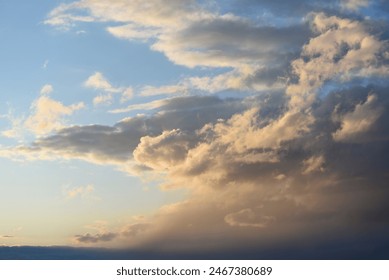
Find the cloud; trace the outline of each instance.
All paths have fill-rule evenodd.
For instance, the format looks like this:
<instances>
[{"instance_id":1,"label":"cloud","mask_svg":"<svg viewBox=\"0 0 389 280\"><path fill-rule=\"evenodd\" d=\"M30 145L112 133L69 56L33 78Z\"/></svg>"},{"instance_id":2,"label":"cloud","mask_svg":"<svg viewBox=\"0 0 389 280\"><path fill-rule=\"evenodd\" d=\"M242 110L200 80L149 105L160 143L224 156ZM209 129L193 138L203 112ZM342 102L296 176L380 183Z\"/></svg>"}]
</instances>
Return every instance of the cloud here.
<instances>
[{"instance_id":1,"label":"cloud","mask_svg":"<svg viewBox=\"0 0 389 280\"><path fill-rule=\"evenodd\" d=\"M388 76L389 67L384 63L380 56L388 50L388 46L386 42L369 33L366 26L361 22L344 19L334 16L327 16L322 13L314 14L311 23L313 29L319 34L313 38L303 47L302 58L296 60L292 62L293 69L298 78L298 83L288 86L287 93L292 97L291 106L310 106L314 99L318 89L323 86L325 82L332 80L340 82L346 82L359 77L369 78L379 76Z\"/></svg>"},{"instance_id":2,"label":"cloud","mask_svg":"<svg viewBox=\"0 0 389 280\"><path fill-rule=\"evenodd\" d=\"M275 217L263 216L259 216L251 209L243 209L235 213L231 213L226 215L224 219L227 224L231 226L248 227L253 227L262 228L267 226L269 222L273 221Z\"/></svg>"},{"instance_id":3,"label":"cloud","mask_svg":"<svg viewBox=\"0 0 389 280\"><path fill-rule=\"evenodd\" d=\"M55 130L58 130L64 127L63 116L68 116L72 114L76 111L84 108L84 104L82 102L75 104L67 106L62 104L62 103L44 95L35 100L31 106L32 114L25 120L24 125L30 131L37 135L44 135L49 133Z\"/></svg>"},{"instance_id":4,"label":"cloud","mask_svg":"<svg viewBox=\"0 0 389 280\"><path fill-rule=\"evenodd\" d=\"M274 26L264 25L230 14L219 14L205 5L192 0L178 1L157 0L147 7L142 4L137 5L132 1L114 1L108 5L105 1L80 1L61 5L50 13L45 23L50 25L68 27L79 22L115 22L120 25L106 27L107 31L113 35L122 39L139 40L148 42L152 50L161 52L174 63L190 67L204 66L209 67L226 67L234 69L223 74L209 77L199 77L187 78L175 85L165 85L160 87L146 86L141 90L141 95L146 96L165 94L186 94L192 89L213 92L224 90L239 90L280 87L279 76L285 74L279 69L287 69L290 59L297 56L301 47L308 39L311 32L306 23L289 26ZM87 82L89 86L109 91L119 91L119 88L114 87L97 71ZM270 75L275 75L272 82L262 80Z\"/></svg>"},{"instance_id":5,"label":"cloud","mask_svg":"<svg viewBox=\"0 0 389 280\"><path fill-rule=\"evenodd\" d=\"M117 234L110 232L106 232L108 233L102 233L94 234L87 233L83 235L78 235L74 236L75 240L79 243L90 243L107 242L111 241L116 238Z\"/></svg>"},{"instance_id":6,"label":"cloud","mask_svg":"<svg viewBox=\"0 0 389 280\"><path fill-rule=\"evenodd\" d=\"M113 126L94 125L82 126L73 126L61 129L53 135L35 140L31 145L4 149L0 152L1 156L13 159L23 158L32 160L55 159L61 158L70 159L80 159L98 164L112 164L120 167L124 169L129 167L133 158L132 153L140 142L140 139L144 136L158 135L165 130L171 130L179 128L185 131L192 131L199 129L207 123L215 119L222 118L228 118L234 113L240 111L247 106L237 99L223 100L216 97L183 97L166 100L160 107L160 113L149 117L145 115L139 115L135 117L124 119Z\"/></svg>"},{"instance_id":7,"label":"cloud","mask_svg":"<svg viewBox=\"0 0 389 280\"><path fill-rule=\"evenodd\" d=\"M99 72L96 72L86 80L84 84L85 84L85 86L90 88L99 89L103 90L107 92L119 92L120 90L116 88L113 87L103 75L103 74Z\"/></svg>"},{"instance_id":8,"label":"cloud","mask_svg":"<svg viewBox=\"0 0 389 280\"><path fill-rule=\"evenodd\" d=\"M292 244L323 244L334 239L349 240L350 236L373 236L387 229L388 165L384 156L389 153L388 143L389 99L387 95L389 68L387 35L382 25L355 14L367 3L363 1L292 1L293 5L284 1L244 1L268 9L271 14L284 14L290 10L291 17L301 18L304 14L304 22L285 19L269 24L254 19L209 9L193 1L155 1L152 6L126 1L88 1L84 0L60 6L51 13L46 24L69 26L79 21L103 22L109 32L117 37L146 42L154 50L161 52L172 62L191 68L198 67L217 68L212 75L185 77L175 85L145 86L141 95L151 96L201 91L217 93L227 90L248 92L252 95L234 99L206 96L190 96L171 97L111 110L112 113L124 113L136 110L150 110L147 114L124 119L111 126L94 125L66 127L49 136L40 138L29 145L1 151L0 155L15 159L17 155L28 159L51 158L80 159L98 164L111 164L135 175L162 175L161 189L184 188L189 192L186 200L165 206L140 222L125 225L120 229L105 230L95 235L88 233L76 236L77 241L94 243L106 240L116 244L160 250L211 250L233 248L253 250L280 247ZM95 73L89 86L109 93L115 89L102 74ZM265 86L272 90L264 94Z\"/></svg>"},{"instance_id":9,"label":"cloud","mask_svg":"<svg viewBox=\"0 0 389 280\"><path fill-rule=\"evenodd\" d=\"M97 198L93 196L93 194L95 191L95 189L93 185L87 185L85 186L80 186L75 188L71 188L67 187L64 191L64 194L66 198L71 199L78 197L85 198Z\"/></svg>"},{"instance_id":10,"label":"cloud","mask_svg":"<svg viewBox=\"0 0 389 280\"><path fill-rule=\"evenodd\" d=\"M286 93L291 99L285 102L286 108L270 118L266 116L261 118L260 110L262 106L254 106L250 110L234 115L228 120L206 125L200 130L190 135L181 133L176 130L165 131L158 136L145 136L134 151L135 159L141 164L160 172L166 172L173 177L186 176L190 174L202 174L207 180L211 180L215 184L226 181L231 173L231 167L225 164L226 162L243 164L274 163L280 160L279 150L287 143L303 137L312 131L315 121L315 117L312 113L311 106L316 101L321 88L328 80L347 81L355 77L385 76L388 72L387 66L379 61L379 54L387 48L385 42L372 35L368 34L363 23L347 20L336 17L328 17L323 14L313 14L312 19L312 28L318 34L303 47L302 58L294 60L292 64L295 74L298 78L296 82L290 82L286 88ZM305 160L303 174L308 174L321 167L324 162L324 157L318 156ZM341 44L345 44L351 48L339 54L342 50ZM181 141L183 136L190 140ZM353 36L347 35L351 29ZM214 159L214 164L210 162L209 158ZM167 155L174 156L170 159ZM345 77L343 73L349 73Z\"/></svg>"},{"instance_id":11,"label":"cloud","mask_svg":"<svg viewBox=\"0 0 389 280\"><path fill-rule=\"evenodd\" d=\"M156 37L159 34L158 29L155 28L145 27L140 26L133 23L129 23L129 24L111 27L107 27L107 31L113 35L114 36L122 39L135 40L147 40L150 38Z\"/></svg>"},{"instance_id":12,"label":"cloud","mask_svg":"<svg viewBox=\"0 0 389 280\"><path fill-rule=\"evenodd\" d=\"M50 12L45 23L56 26L70 27L76 22L90 22L94 21L111 22L125 22L132 23L138 27L148 26L157 27L171 26L178 25L188 18L195 17L202 13L202 11L195 1L191 0L180 1L176 0L171 1L163 0L154 1L152 5L143 5L143 2L139 0L133 1L113 1L109 3L103 0L93 1L83 0L85 1L78 1L66 4L62 4ZM79 15L80 10L87 10L90 15Z\"/></svg>"},{"instance_id":13,"label":"cloud","mask_svg":"<svg viewBox=\"0 0 389 280\"><path fill-rule=\"evenodd\" d=\"M323 11L334 14L342 12L348 14L351 12L358 12L359 8L370 6L374 8L378 9L384 6L384 1L356 0L329 0L324 2L319 0L291 0L286 3L282 0L275 0L270 2L265 0L236 0L232 2L232 9L238 14L245 14L249 13L257 14L262 11L264 19L262 20L270 20L274 21L274 17L278 17L284 19L288 22L292 20L298 21L303 16L310 12ZM372 5L374 2L378 7ZM279 18L278 20L282 22Z\"/></svg>"},{"instance_id":14,"label":"cloud","mask_svg":"<svg viewBox=\"0 0 389 280\"><path fill-rule=\"evenodd\" d=\"M11 124L11 128L6 130L4 130L1 132L2 136L9 138L13 138L17 139L22 137L24 130L23 124L25 119L24 117L17 117L13 115L12 111L11 111L5 116L6 120L7 118Z\"/></svg>"},{"instance_id":15,"label":"cloud","mask_svg":"<svg viewBox=\"0 0 389 280\"><path fill-rule=\"evenodd\" d=\"M145 136L141 138L139 144L134 152L134 156L135 160L156 170L166 170L175 165L179 162L185 160L187 152L191 146L192 142L189 136L177 129L169 131L165 131L160 135L155 137Z\"/></svg>"},{"instance_id":16,"label":"cloud","mask_svg":"<svg viewBox=\"0 0 389 280\"><path fill-rule=\"evenodd\" d=\"M120 102L123 103L133 98L134 93L133 89L130 87L129 87L125 89L122 93L121 97Z\"/></svg>"},{"instance_id":17,"label":"cloud","mask_svg":"<svg viewBox=\"0 0 389 280\"><path fill-rule=\"evenodd\" d=\"M96 96L93 100L93 105L98 105L102 104L109 105L114 100L113 94L118 94L122 95L120 100L122 103L131 99L133 95L133 89L130 87L126 88L120 87L116 87L112 86L110 82L105 78L101 72L96 72L89 77L84 83L85 87L104 91L104 94L100 94Z\"/></svg>"},{"instance_id":18,"label":"cloud","mask_svg":"<svg viewBox=\"0 0 389 280\"><path fill-rule=\"evenodd\" d=\"M195 76L184 78L176 84L160 86L161 87L147 86L143 87L139 96L173 95L185 96L200 93L213 94L225 91L236 92L268 91L271 90L275 91L285 88L286 84L286 77L285 64L276 68L268 67L259 68L247 66L220 74L212 76Z\"/></svg>"},{"instance_id":19,"label":"cloud","mask_svg":"<svg viewBox=\"0 0 389 280\"><path fill-rule=\"evenodd\" d=\"M142 96L152 96L164 94L172 95L175 94L186 94L184 93L188 90L186 86L182 85L169 85L165 86L156 87L150 86L145 86L142 90L140 94Z\"/></svg>"},{"instance_id":20,"label":"cloud","mask_svg":"<svg viewBox=\"0 0 389 280\"><path fill-rule=\"evenodd\" d=\"M23 135L28 131L37 136L42 136L47 135L54 131L64 128L66 123L65 117L71 115L75 112L86 107L83 102L75 103L76 104L66 105L50 97L54 87L48 83L41 88L39 97L33 101L30 107L30 111L27 117L24 116L16 117L9 113L7 117L10 121L12 125L12 128L1 132L3 136L11 138L23 138Z\"/></svg>"},{"instance_id":21,"label":"cloud","mask_svg":"<svg viewBox=\"0 0 389 280\"><path fill-rule=\"evenodd\" d=\"M186 28L175 33L169 33L161 35L156 43L152 45L152 49L163 52L170 60L178 64L190 67L200 66L219 67L240 67L248 65L258 65L262 66L281 63L280 58L289 56L293 51L297 52L300 46L308 39L309 33L309 29L304 25L281 28L265 26L256 26L249 22L228 15L224 15L193 23Z\"/></svg>"},{"instance_id":22,"label":"cloud","mask_svg":"<svg viewBox=\"0 0 389 280\"><path fill-rule=\"evenodd\" d=\"M312 18L312 27L316 34L303 48L300 58L292 62L295 77L291 78L281 99L274 96L257 100L249 108L236 113L227 119L215 120L194 131L164 130L161 134L144 136L134 151L134 159L140 164L167 176L163 188L184 187L190 189L191 195L187 201L160 210L151 221L154 229L147 233L154 246L157 240L177 240L173 248L179 248L178 241L184 235L186 241L200 238L223 248L239 236L239 245L249 246L254 243L260 248L274 246L286 238L291 242L299 243L312 238L317 242L325 235L346 238L350 227L362 234L363 228L369 227L369 232L379 232L381 225L386 224L379 213L389 211L383 198L389 196L384 184L388 169L381 154L388 151L387 113L388 109L387 87L374 86L375 81L388 75L387 62L379 57L388 49L385 41L369 33L367 27L361 22L315 14ZM322 94L321 90L329 82L339 85L343 84L345 88ZM351 87L362 80L371 84L367 87ZM350 141L356 136L363 137L364 141ZM191 248L182 241L179 245L186 249ZM378 221L376 225L371 224L371 216ZM223 242L220 236L212 232L223 232ZM349 187L356 191L350 193Z\"/></svg>"},{"instance_id":23,"label":"cloud","mask_svg":"<svg viewBox=\"0 0 389 280\"><path fill-rule=\"evenodd\" d=\"M181 1L170 1L162 0L154 1L152 5L146 7L140 3L136 4L132 1L114 1L108 5L105 1L81 1L59 6L49 14L46 24L58 26L69 26L78 21L99 21L104 22L111 21L126 24L106 28L110 33L120 38L137 39L157 38L157 42L151 48L162 52L174 62L192 67L199 65L222 67L227 66L248 65L252 59L269 62L267 58L277 58L270 53L276 53L285 55L293 49L298 50L299 46L307 39L308 29L300 26L281 28L265 26L259 26L229 14L220 15L208 10L193 0ZM83 10L88 12L89 16L76 15Z\"/></svg>"},{"instance_id":24,"label":"cloud","mask_svg":"<svg viewBox=\"0 0 389 280\"><path fill-rule=\"evenodd\" d=\"M323 156L313 156L308 159L303 161L303 165L304 169L303 168L302 174L308 174L317 171L324 171L323 167L322 167L325 162L325 160Z\"/></svg>"},{"instance_id":25,"label":"cloud","mask_svg":"<svg viewBox=\"0 0 389 280\"><path fill-rule=\"evenodd\" d=\"M53 90L53 86L49 84L47 84L43 86L40 91L40 94L45 95L46 95L50 94Z\"/></svg>"},{"instance_id":26,"label":"cloud","mask_svg":"<svg viewBox=\"0 0 389 280\"><path fill-rule=\"evenodd\" d=\"M343 8L348 9L354 11L355 11L362 7L368 7L371 1L367 0L343 0L342 2L341 0L341 5Z\"/></svg>"},{"instance_id":27,"label":"cloud","mask_svg":"<svg viewBox=\"0 0 389 280\"><path fill-rule=\"evenodd\" d=\"M99 95L95 97L94 96L93 103L94 105L105 104L110 104L113 98L112 95L108 94L106 95Z\"/></svg>"},{"instance_id":28,"label":"cloud","mask_svg":"<svg viewBox=\"0 0 389 280\"><path fill-rule=\"evenodd\" d=\"M151 225L152 224L146 223L136 223L134 224L133 224L126 226L126 228L122 230L121 234L126 237L135 237L139 235L143 234L148 230L150 229Z\"/></svg>"},{"instance_id":29,"label":"cloud","mask_svg":"<svg viewBox=\"0 0 389 280\"><path fill-rule=\"evenodd\" d=\"M368 95L366 102L356 105L354 110L338 118L341 126L337 131L332 134L335 141L344 142L353 142L358 141L358 137L367 132L368 132L371 127L377 120L381 116L383 108L376 104L377 102L377 95Z\"/></svg>"},{"instance_id":30,"label":"cloud","mask_svg":"<svg viewBox=\"0 0 389 280\"><path fill-rule=\"evenodd\" d=\"M115 109L108 112L112 113L116 113L114 114L121 113L125 113L138 110L151 110L159 108L164 106L168 101L164 99L162 100L156 100L145 103L137 104L133 104L126 107L127 108Z\"/></svg>"},{"instance_id":31,"label":"cloud","mask_svg":"<svg viewBox=\"0 0 389 280\"><path fill-rule=\"evenodd\" d=\"M68 14L66 13L68 10L80 8L83 6L81 2L72 2L74 3L65 4L63 3L49 13L48 18L43 23L48 24L60 27L66 30L72 26L74 21L88 22L92 22L94 20L93 17L89 16L81 16Z\"/></svg>"}]
</instances>

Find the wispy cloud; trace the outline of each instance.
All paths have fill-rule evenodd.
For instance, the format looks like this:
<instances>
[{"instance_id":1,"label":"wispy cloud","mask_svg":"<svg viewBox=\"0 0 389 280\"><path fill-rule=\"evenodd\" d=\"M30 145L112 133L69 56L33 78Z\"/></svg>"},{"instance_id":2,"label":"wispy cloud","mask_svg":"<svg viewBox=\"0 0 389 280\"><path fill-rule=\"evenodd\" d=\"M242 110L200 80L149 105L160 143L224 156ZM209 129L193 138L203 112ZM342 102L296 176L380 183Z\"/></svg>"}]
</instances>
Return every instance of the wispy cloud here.
<instances>
[{"instance_id":1,"label":"wispy cloud","mask_svg":"<svg viewBox=\"0 0 389 280\"><path fill-rule=\"evenodd\" d=\"M155 100L150 102L137 104L133 104L121 109L115 109L108 112L112 113L125 113L138 110L151 110L159 108L163 106L167 103L167 100L163 99L164 100Z\"/></svg>"},{"instance_id":2,"label":"wispy cloud","mask_svg":"<svg viewBox=\"0 0 389 280\"><path fill-rule=\"evenodd\" d=\"M114 100L113 94L121 94L121 100L120 98L121 103L125 102L131 99L133 95L133 89L130 87L125 88L121 87L116 87L112 86L110 82L105 78L101 72L96 72L89 77L84 83L85 87L103 91L104 93L96 96L93 100L94 105L104 104L108 105Z\"/></svg>"},{"instance_id":3,"label":"wispy cloud","mask_svg":"<svg viewBox=\"0 0 389 280\"><path fill-rule=\"evenodd\" d=\"M99 200L99 199L95 194L95 188L93 185L89 184L90 185L76 187L72 188L73 187L65 187L63 192L65 197L68 199L72 199L79 198L86 199Z\"/></svg>"}]
</instances>

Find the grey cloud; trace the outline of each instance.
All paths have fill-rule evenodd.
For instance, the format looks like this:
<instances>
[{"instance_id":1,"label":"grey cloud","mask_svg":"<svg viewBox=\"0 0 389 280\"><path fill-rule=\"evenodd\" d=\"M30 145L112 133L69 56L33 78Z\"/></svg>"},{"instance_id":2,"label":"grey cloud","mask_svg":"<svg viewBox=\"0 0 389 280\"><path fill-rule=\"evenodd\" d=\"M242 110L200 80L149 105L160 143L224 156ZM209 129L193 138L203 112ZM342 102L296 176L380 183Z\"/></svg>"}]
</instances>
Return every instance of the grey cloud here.
<instances>
[{"instance_id":1,"label":"grey cloud","mask_svg":"<svg viewBox=\"0 0 389 280\"><path fill-rule=\"evenodd\" d=\"M311 33L306 23L301 25L301 21L291 26L284 26L270 25L257 19L250 20L234 16L229 10L224 14L220 14L212 9L210 4L193 1L166 1L162 0L154 1L152 5L145 6L140 3L128 1L115 1L109 4L102 0L97 1L80 1L59 6L50 13L46 23L56 26L68 27L78 21L95 22L116 22L124 25L117 27L108 27L108 31L113 35L120 38L135 39L146 41L147 37L155 38L155 42L151 48L162 52L173 62L191 67L199 66L222 67L235 67L247 65L260 66L264 67L270 63L279 65L287 63L291 57L296 57L302 45L308 40ZM82 10L88 15L82 16L77 14Z\"/></svg>"},{"instance_id":2,"label":"grey cloud","mask_svg":"<svg viewBox=\"0 0 389 280\"><path fill-rule=\"evenodd\" d=\"M28 158L29 154L38 154L37 158L46 158L51 152L56 156L69 159L75 158L103 164L103 163L122 164L127 162L133 158L132 153L138 145L142 136L155 136L160 134L164 131L179 129L183 131L194 131L201 128L207 123L211 122L216 119L227 119L233 114L241 111L251 105L242 103L240 99L222 99L215 97L181 97L171 99L165 103L155 115L149 117L145 115L141 115L134 117L125 119L112 126L95 125L83 126L74 126L63 129L50 136L38 139L29 146L18 147L13 150L17 154L24 155ZM14 154L10 155L6 154L10 157L14 157ZM45 156L38 156L42 154Z\"/></svg>"},{"instance_id":3,"label":"grey cloud","mask_svg":"<svg viewBox=\"0 0 389 280\"><path fill-rule=\"evenodd\" d=\"M253 87L253 85L260 83L264 84L270 87L274 85L281 80L286 80L288 76L289 76L287 63L282 63L282 61L279 67L268 67L260 69L256 71L246 79L245 83L250 87ZM289 57L288 59L285 60L289 60Z\"/></svg>"},{"instance_id":4,"label":"grey cloud","mask_svg":"<svg viewBox=\"0 0 389 280\"><path fill-rule=\"evenodd\" d=\"M283 63L292 57L297 55L301 47L308 39L311 33L307 25L298 25L287 27L257 26L255 23L239 19L226 17L217 17L192 23L187 27L175 33L171 33L160 36L159 40L151 47L157 50L164 52L171 60L179 64L191 66L201 65L210 66L236 66L240 64L251 64L252 59L254 64L261 63L266 66L265 62L277 64Z\"/></svg>"},{"instance_id":5,"label":"grey cloud","mask_svg":"<svg viewBox=\"0 0 389 280\"><path fill-rule=\"evenodd\" d=\"M89 233L87 233L83 235L77 235L75 236L75 240L81 243L90 243L107 242L111 241L117 237L117 235L116 233L108 232L109 233L105 233L97 234L93 235Z\"/></svg>"}]
</instances>

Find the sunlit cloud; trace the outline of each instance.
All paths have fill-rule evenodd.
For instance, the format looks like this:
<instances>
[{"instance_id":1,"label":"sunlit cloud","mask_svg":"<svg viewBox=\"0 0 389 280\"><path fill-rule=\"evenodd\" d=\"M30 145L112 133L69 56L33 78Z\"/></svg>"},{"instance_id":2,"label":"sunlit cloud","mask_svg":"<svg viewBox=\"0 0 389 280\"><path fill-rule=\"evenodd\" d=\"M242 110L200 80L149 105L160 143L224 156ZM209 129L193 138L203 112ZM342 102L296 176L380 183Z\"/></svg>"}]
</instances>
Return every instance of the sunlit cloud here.
<instances>
[{"instance_id":1,"label":"sunlit cloud","mask_svg":"<svg viewBox=\"0 0 389 280\"><path fill-rule=\"evenodd\" d=\"M105 93L100 94L93 98L93 104L98 105L102 104L109 105L113 102L114 97L113 94L120 94L121 96L120 102L122 103L130 100L133 96L133 89L130 87L125 88L121 87L115 87L105 78L101 72L96 72L89 77L84 83L85 87L103 91Z\"/></svg>"},{"instance_id":2,"label":"sunlit cloud","mask_svg":"<svg viewBox=\"0 0 389 280\"><path fill-rule=\"evenodd\" d=\"M11 138L22 138L27 132L32 133L37 136L42 136L65 127L66 122L65 117L70 116L75 112L85 108L85 104L81 102L69 105L64 105L63 103L52 98L50 96L54 89L52 85L46 84L41 88L39 97L33 101L30 107L30 111L28 116L21 116L17 117L13 116L8 116L13 128L1 132L3 136Z\"/></svg>"}]
</instances>

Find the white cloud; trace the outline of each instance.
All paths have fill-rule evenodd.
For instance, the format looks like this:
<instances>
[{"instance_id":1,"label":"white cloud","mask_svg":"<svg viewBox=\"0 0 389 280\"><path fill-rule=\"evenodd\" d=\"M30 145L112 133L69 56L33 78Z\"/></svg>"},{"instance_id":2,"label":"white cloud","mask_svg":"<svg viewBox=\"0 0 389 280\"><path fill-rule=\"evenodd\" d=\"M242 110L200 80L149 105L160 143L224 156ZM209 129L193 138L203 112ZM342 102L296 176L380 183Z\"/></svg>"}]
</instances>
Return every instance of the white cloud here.
<instances>
[{"instance_id":1,"label":"white cloud","mask_svg":"<svg viewBox=\"0 0 389 280\"><path fill-rule=\"evenodd\" d=\"M88 78L84 83L86 87L103 90L107 92L111 92L112 93L116 92L120 92L120 89L116 88L113 87L108 80L104 77L102 73L98 72L95 72L94 74L89 77Z\"/></svg>"},{"instance_id":2,"label":"white cloud","mask_svg":"<svg viewBox=\"0 0 389 280\"><path fill-rule=\"evenodd\" d=\"M62 3L57 7L50 12L47 19L43 23L53 25L66 30L73 26L75 22L93 22L94 18L90 16L73 15L67 12L70 10L75 9L85 8L85 1L75 2L67 4Z\"/></svg>"}]
</instances>

